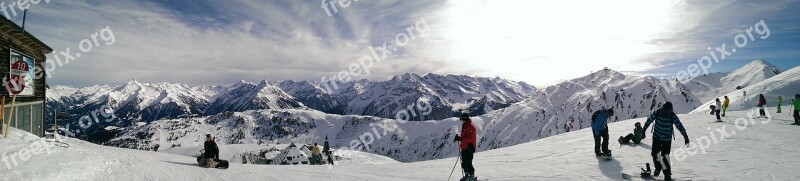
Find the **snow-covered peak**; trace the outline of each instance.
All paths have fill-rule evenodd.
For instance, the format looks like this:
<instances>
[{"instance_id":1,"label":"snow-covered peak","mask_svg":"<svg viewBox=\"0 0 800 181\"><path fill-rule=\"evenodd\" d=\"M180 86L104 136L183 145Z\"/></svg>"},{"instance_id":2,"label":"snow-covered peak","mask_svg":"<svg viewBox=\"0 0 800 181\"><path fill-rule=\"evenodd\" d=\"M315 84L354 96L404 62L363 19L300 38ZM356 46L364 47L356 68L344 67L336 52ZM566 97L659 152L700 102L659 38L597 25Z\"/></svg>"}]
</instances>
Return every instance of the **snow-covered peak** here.
<instances>
[{"instance_id":1,"label":"snow-covered peak","mask_svg":"<svg viewBox=\"0 0 800 181\"><path fill-rule=\"evenodd\" d=\"M227 111L239 111L261 109L283 109L303 107L303 104L274 84L265 80L256 84L248 82L242 82L232 85L226 90L219 93L212 98L213 101L205 111L205 114L212 114Z\"/></svg>"},{"instance_id":2,"label":"snow-covered peak","mask_svg":"<svg viewBox=\"0 0 800 181\"><path fill-rule=\"evenodd\" d=\"M780 74L783 70L763 60L755 60L733 71L729 74L721 79L722 82L731 85L746 87L759 82L767 79L776 75Z\"/></svg>"},{"instance_id":3,"label":"snow-covered peak","mask_svg":"<svg viewBox=\"0 0 800 181\"><path fill-rule=\"evenodd\" d=\"M721 96L758 83L780 74L783 70L763 60L755 60L731 72L725 73L712 73L698 76L693 78L685 83L692 91L701 101L705 102L713 100Z\"/></svg>"},{"instance_id":4,"label":"snow-covered peak","mask_svg":"<svg viewBox=\"0 0 800 181\"><path fill-rule=\"evenodd\" d=\"M782 73L739 90L733 91L719 96L719 97L728 96L730 100L730 106L728 110L745 110L753 108L757 106L760 94L764 94L768 106L777 105L777 100L779 96L783 98L783 106L790 105L790 100L794 99L794 95L800 93L800 67L796 67ZM692 112L704 112L709 110L709 106L714 104L715 100L710 100ZM743 91L748 91L746 96Z\"/></svg>"}]
</instances>

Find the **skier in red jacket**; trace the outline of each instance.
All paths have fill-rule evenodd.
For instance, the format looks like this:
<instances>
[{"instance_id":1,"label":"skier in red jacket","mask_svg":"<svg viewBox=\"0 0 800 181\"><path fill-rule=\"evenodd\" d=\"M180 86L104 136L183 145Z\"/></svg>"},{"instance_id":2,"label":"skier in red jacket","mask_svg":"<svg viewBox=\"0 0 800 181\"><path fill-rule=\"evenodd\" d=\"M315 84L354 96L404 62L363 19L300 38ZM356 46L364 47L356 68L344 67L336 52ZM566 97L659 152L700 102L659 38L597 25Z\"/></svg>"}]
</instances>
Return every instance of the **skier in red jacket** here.
<instances>
[{"instance_id":1,"label":"skier in red jacket","mask_svg":"<svg viewBox=\"0 0 800 181\"><path fill-rule=\"evenodd\" d=\"M465 177L461 180L475 180L475 170L472 163L474 153L476 150L477 143L476 134L476 129L467 113L463 113L460 117L460 120L463 122L462 127L461 136L457 135L456 134L455 141L461 141L460 145L462 162L461 166L465 173Z\"/></svg>"}]
</instances>

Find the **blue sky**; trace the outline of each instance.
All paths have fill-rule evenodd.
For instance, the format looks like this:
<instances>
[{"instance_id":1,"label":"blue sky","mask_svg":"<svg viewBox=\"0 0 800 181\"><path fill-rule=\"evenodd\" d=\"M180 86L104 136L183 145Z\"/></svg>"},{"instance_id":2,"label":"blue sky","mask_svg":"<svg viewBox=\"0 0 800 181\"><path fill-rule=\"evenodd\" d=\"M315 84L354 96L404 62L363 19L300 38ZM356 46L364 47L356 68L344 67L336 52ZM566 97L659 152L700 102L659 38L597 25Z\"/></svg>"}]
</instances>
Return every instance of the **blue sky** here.
<instances>
[{"instance_id":1,"label":"blue sky","mask_svg":"<svg viewBox=\"0 0 800 181\"><path fill-rule=\"evenodd\" d=\"M242 80L248 81L319 80L344 70L383 43L395 44L397 35L413 32L419 35L400 47L383 61L375 63L369 74L353 77L380 80L404 73L464 74L468 75L506 78L543 86L582 76L605 67L636 75L664 75L675 74L708 53L707 47L715 48L725 42L731 48L735 37L763 19L771 35L765 39L756 38L733 54L711 68L712 72L729 71L754 59L763 59L782 68L792 68L800 65L800 1L694 1L674 0L645 2L632 0L610 1L502 1L480 0L382 1L370 0L350 1L349 6L336 5L338 12L329 15L320 0L267 1L157 0L128 1L114 0L110 1L92 0L86 1L64 0L31 6L26 29L56 50L50 57L70 47L75 53L79 42L105 27L113 29L116 40L112 45L98 46L67 64L57 67L47 81L52 85L87 86L97 84L119 85L134 79L144 82L169 82L196 85L230 84ZM18 16L9 18L21 24ZM423 24L429 34L422 33Z\"/></svg>"}]
</instances>

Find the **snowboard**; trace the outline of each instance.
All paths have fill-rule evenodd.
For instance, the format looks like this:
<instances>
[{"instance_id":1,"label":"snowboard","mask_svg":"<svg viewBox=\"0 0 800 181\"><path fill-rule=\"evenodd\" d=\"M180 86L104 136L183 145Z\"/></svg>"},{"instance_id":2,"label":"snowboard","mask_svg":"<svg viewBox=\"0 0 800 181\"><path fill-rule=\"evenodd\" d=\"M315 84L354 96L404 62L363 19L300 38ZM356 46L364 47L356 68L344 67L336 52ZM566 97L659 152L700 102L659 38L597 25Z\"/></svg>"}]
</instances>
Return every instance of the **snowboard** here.
<instances>
[{"instance_id":1,"label":"snowboard","mask_svg":"<svg viewBox=\"0 0 800 181\"><path fill-rule=\"evenodd\" d=\"M488 179L478 179L478 177L475 177L475 179L471 179L463 178L459 180L461 181L488 181Z\"/></svg>"},{"instance_id":2,"label":"snowboard","mask_svg":"<svg viewBox=\"0 0 800 181\"><path fill-rule=\"evenodd\" d=\"M229 167L229 161L227 160L215 160L218 162L215 168L226 169ZM201 167L205 167L204 165L200 164L202 159L203 159L202 156L198 156L197 159L198 165Z\"/></svg>"},{"instance_id":3,"label":"snowboard","mask_svg":"<svg viewBox=\"0 0 800 181\"><path fill-rule=\"evenodd\" d=\"M654 176L646 177L642 177L641 175L637 174L632 174L634 175L622 173L622 178L625 180L632 180L635 178L650 181L665 181L663 177L662 178L652 177ZM674 181L692 181L691 179L675 178L671 179Z\"/></svg>"},{"instance_id":4,"label":"snowboard","mask_svg":"<svg viewBox=\"0 0 800 181\"><path fill-rule=\"evenodd\" d=\"M602 155L599 157L606 161L610 161L614 159L613 158L611 155Z\"/></svg>"}]
</instances>

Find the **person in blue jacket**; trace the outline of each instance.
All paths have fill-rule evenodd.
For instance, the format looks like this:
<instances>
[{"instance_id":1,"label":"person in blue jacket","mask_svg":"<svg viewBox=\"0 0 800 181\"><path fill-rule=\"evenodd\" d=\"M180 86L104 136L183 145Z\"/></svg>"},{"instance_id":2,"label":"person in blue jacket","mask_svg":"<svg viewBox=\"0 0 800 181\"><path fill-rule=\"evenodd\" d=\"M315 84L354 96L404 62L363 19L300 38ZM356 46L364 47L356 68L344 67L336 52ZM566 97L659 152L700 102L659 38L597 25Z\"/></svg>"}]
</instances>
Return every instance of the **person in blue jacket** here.
<instances>
[{"instance_id":1,"label":"person in blue jacket","mask_svg":"<svg viewBox=\"0 0 800 181\"><path fill-rule=\"evenodd\" d=\"M609 136L607 122L608 124L608 119L614 115L613 109L607 109L603 108L593 113L591 120L592 120L592 127L595 144L594 149L596 156L611 156L611 150L608 149L608 142Z\"/></svg>"}]
</instances>

